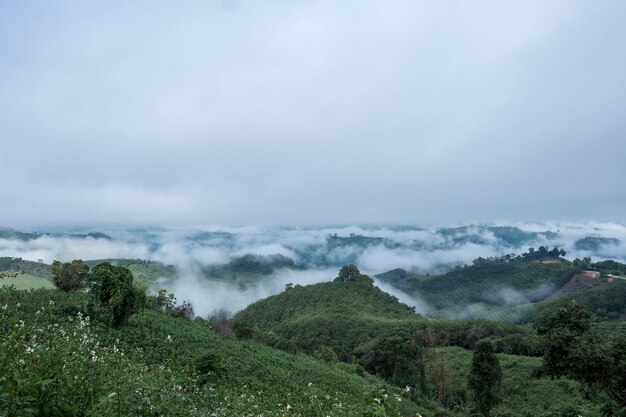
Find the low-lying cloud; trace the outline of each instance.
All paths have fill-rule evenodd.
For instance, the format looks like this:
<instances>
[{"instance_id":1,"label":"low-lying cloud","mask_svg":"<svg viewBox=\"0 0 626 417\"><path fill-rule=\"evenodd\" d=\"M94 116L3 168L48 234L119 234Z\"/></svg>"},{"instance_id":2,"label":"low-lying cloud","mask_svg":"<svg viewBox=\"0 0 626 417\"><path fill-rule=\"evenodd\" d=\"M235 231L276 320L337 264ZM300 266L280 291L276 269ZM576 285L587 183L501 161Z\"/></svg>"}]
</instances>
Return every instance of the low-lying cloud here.
<instances>
[{"instance_id":1,"label":"low-lying cloud","mask_svg":"<svg viewBox=\"0 0 626 417\"><path fill-rule=\"evenodd\" d=\"M363 272L374 275L396 268L422 273L440 273L457 265L470 264L474 259L524 252L530 247L547 246L565 248L568 259L589 256L595 261L610 259L626 262L626 227L622 224L594 222L579 223L563 222L502 224L443 227L385 226L249 227L206 227L171 229L99 229L111 238L75 237L76 232L85 234L96 230L77 230L36 235L20 239L11 236L11 230L0 229L0 255L50 263L55 260L122 258L151 260L175 266L177 279L161 283L176 293L179 300L190 299L200 315L218 309L235 311L256 300L282 291L287 283L304 285L333 279L342 265L354 262ZM281 269L257 282L245 286L233 285L208 278L201 272L204 267L222 265L248 254L266 256L280 254L293 260L298 270ZM530 291L521 292L505 288L496 289L484 297L498 304L517 304L538 298L552 289L539 287ZM424 302L381 283L376 284L384 290L391 293L407 304L415 306L418 312L428 312L429 308ZM585 238L598 238L592 246L579 244Z\"/></svg>"}]
</instances>

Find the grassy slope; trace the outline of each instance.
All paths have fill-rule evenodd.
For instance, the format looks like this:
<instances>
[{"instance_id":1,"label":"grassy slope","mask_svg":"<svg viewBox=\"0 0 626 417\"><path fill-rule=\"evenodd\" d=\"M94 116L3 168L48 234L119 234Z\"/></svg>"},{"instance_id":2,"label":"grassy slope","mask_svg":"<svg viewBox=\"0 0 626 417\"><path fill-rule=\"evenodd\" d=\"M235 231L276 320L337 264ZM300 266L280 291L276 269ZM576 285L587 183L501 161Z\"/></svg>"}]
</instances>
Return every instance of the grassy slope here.
<instances>
[{"instance_id":1,"label":"grassy slope","mask_svg":"<svg viewBox=\"0 0 626 417\"><path fill-rule=\"evenodd\" d=\"M502 401L494 413L500 416L533 417L544 416L581 415L587 417L600 416L597 406L581 398L579 391L579 384L567 379L551 380L547 378L533 378L533 371L541 365L541 359L521 356L498 354L503 374L501 397ZM451 347L443 349L445 353L445 362L452 375L452 379L457 387L462 392L467 392L467 378L471 364L472 352L458 347ZM563 412L569 409L569 414Z\"/></svg>"},{"instance_id":2,"label":"grassy slope","mask_svg":"<svg viewBox=\"0 0 626 417\"><path fill-rule=\"evenodd\" d=\"M16 289L21 290L27 290L32 289L43 288L50 289L55 287L49 280L36 276L28 274L20 273L15 277L10 277L0 278L0 287L13 285Z\"/></svg>"},{"instance_id":3,"label":"grassy slope","mask_svg":"<svg viewBox=\"0 0 626 417\"><path fill-rule=\"evenodd\" d=\"M147 311L134 315L123 329L115 330L81 320L77 313L85 308L88 297L84 294L66 294L53 290L37 290L31 292L0 290L0 306L8 305L0 316L0 376L0 414L8 415L11 406L32 408L39 401L48 401L47 415L55 415L53 405L62 405L58 415L68 414L70 409L79 410L78 415L155 415L209 415L215 411L221 416L263 415L268 416L358 416L372 412L378 405L374 400L380 388L392 394L404 395L377 378L358 375L358 369L345 364L331 365L300 355L291 355L251 342L243 342L222 337L201 325L153 311ZM212 354L219 370L206 386L199 389L192 372L194 360L207 353ZM427 403L418 405L405 398L402 402L388 401L388 415L432 415L437 407ZM41 391L42 383L49 384L45 393Z\"/></svg>"}]
</instances>

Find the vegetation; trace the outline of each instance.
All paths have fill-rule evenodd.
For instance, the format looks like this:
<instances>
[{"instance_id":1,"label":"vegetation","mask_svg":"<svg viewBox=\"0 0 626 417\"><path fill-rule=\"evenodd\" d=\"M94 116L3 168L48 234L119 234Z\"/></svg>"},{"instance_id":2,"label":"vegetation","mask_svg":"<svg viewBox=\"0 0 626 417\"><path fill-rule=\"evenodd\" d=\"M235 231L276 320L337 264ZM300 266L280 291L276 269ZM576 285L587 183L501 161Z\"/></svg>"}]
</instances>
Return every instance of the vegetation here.
<instances>
[{"instance_id":1,"label":"vegetation","mask_svg":"<svg viewBox=\"0 0 626 417\"><path fill-rule=\"evenodd\" d=\"M591 313L576 303L572 303L565 308L547 312L536 322L537 333L543 337L546 345L543 367L543 371L553 378L568 376L581 382L593 393L601 392L608 397L606 407L613 410L618 409L622 412L626 411L626 349L626 336L623 332L615 335L608 342L604 341L593 325Z\"/></svg>"},{"instance_id":2,"label":"vegetation","mask_svg":"<svg viewBox=\"0 0 626 417\"><path fill-rule=\"evenodd\" d=\"M437 309L461 315L461 310L466 309L466 315L472 316L472 311L466 308L478 303L496 307L508 307L514 305L520 305L541 300L558 288L564 285L580 269L568 261L558 258L564 252L557 248L550 250L542 246L537 252L532 248L526 253L518 256L513 254L491 259L478 258L469 266L456 268L442 275L425 276L398 269L375 276L382 281L388 283L409 294L415 294Z\"/></svg>"},{"instance_id":3,"label":"vegetation","mask_svg":"<svg viewBox=\"0 0 626 417\"><path fill-rule=\"evenodd\" d=\"M27 290L41 288L54 288L54 285L50 281L40 277L22 273L4 271L0 273L0 287L7 287L12 286L16 289L23 290Z\"/></svg>"},{"instance_id":4,"label":"vegetation","mask_svg":"<svg viewBox=\"0 0 626 417\"><path fill-rule=\"evenodd\" d=\"M614 320L626 313L626 280L618 280L611 283L606 283L600 286L578 291L574 294L566 295L554 300L540 302L520 308L519 321L527 323L535 321L544 312L558 309L566 306L574 301L594 313L598 318L608 320Z\"/></svg>"},{"instance_id":5,"label":"vegetation","mask_svg":"<svg viewBox=\"0 0 626 417\"><path fill-rule=\"evenodd\" d=\"M477 416L587 416L626 416L626 325L612 320L624 312L626 281L619 280L559 298L517 307L528 326L489 320L427 319L379 288L353 264L342 267L334 281L306 286L288 285L284 292L252 304L232 317L217 310L207 319L195 318L190 303L177 304L174 295L162 290L154 295L146 295L147 286L133 278L132 267L154 279L171 268L159 263L119 259L112 263L100 261L54 263L49 273L60 290L20 291L14 288L0 288L0 416L195 415L246 416ZM515 290L527 302L543 298L533 292L544 284L556 289L584 266L599 272L602 276L624 274L626 266L610 260L593 264L589 258L575 264L562 259L562 250L543 247L523 254L483 260L436 277L395 270L377 277L401 288L414 289L438 308L450 308L456 303L482 304L502 308L523 303L493 297L493 285ZM289 257L243 257L220 269L224 276L262 276L265 270L293 264ZM7 265L37 269L32 264L15 258L1 258ZM14 271L1 273L0 283L25 275Z\"/></svg>"},{"instance_id":6,"label":"vegetation","mask_svg":"<svg viewBox=\"0 0 626 417\"><path fill-rule=\"evenodd\" d=\"M587 236L587 237L580 239L575 242L575 248L578 250L593 251L595 252L601 249L605 246L614 246L619 244L620 240L615 238L597 237L593 237Z\"/></svg>"},{"instance_id":7,"label":"vegetation","mask_svg":"<svg viewBox=\"0 0 626 417\"><path fill-rule=\"evenodd\" d=\"M339 272L338 277L333 282L356 283L360 283L371 286L374 282L372 278L367 275L361 273L355 265L350 264L342 267Z\"/></svg>"},{"instance_id":8,"label":"vegetation","mask_svg":"<svg viewBox=\"0 0 626 417\"><path fill-rule=\"evenodd\" d=\"M27 274L44 278L50 280L52 279L51 265L47 265L42 262L34 262L21 259L23 258L9 257L0 257L0 271L10 271L21 272Z\"/></svg>"},{"instance_id":9,"label":"vegetation","mask_svg":"<svg viewBox=\"0 0 626 417\"><path fill-rule=\"evenodd\" d=\"M468 385L473 394L474 401L481 414L486 417L489 416L491 410L500 400L499 395L500 385L502 378L502 372L498 358L496 357L493 342L486 340L481 340L477 344L473 355L470 372L468 378Z\"/></svg>"},{"instance_id":10,"label":"vegetation","mask_svg":"<svg viewBox=\"0 0 626 417\"><path fill-rule=\"evenodd\" d=\"M0 414L6 416L153 416L157 415L178 416L201 415L238 416L403 416L419 414L425 416L448 415L444 409L424 399L414 398L404 390L393 387L376 378L361 374L358 367L323 362L307 356L291 355L251 342L243 342L222 336L210 330L203 321L196 323L153 310L145 310L130 317L125 325L117 329L87 315L90 295L83 293L65 293L55 290L38 290L30 292L5 289L0 291Z\"/></svg>"},{"instance_id":11,"label":"vegetation","mask_svg":"<svg viewBox=\"0 0 626 417\"><path fill-rule=\"evenodd\" d=\"M374 338L382 338L400 333L409 338L414 324L425 319L415 314L412 308L398 302L396 298L371 285L364 285L359 281L347 282L341 280L306 286L295 286L278 295L255 302L234 316L234 328L238 335L252 337L275 347L279 347L289 351L299 351L312 354L322 347L331 348L342 361L352 361L354 349L362 343L370 342Z\"/></svg>"},{"instance_id":12,"label":"vegetation","mask_svg":"<svg viewBox=\"0 0 626 417\"><path fill-rule=\"evenodd\" d=\"M90 275L90 295L93 302L90 309L92 314L100 315L104 311L107 317L106 321L111 323L115 327L120 327L127 321L130 315L140 310L146 303L146 296L144 292L138 288L133 286L133 278L131 272L126 268L118 266L114 266L108 263L102 263L94 267Z\"/></svg>"},{"instance_id":13,"label":"vegetation","mask_svg":"<svg viewBox=\"0 0 626 417\"><path fill-rule=\"evenodd\" d=\"M89 267L81 260L77 260L67 263L62 263L55 260L52 265L52 281L57 288L66 292L77 291L85 288L89 275Z\"/></svg>"}]
</instances>

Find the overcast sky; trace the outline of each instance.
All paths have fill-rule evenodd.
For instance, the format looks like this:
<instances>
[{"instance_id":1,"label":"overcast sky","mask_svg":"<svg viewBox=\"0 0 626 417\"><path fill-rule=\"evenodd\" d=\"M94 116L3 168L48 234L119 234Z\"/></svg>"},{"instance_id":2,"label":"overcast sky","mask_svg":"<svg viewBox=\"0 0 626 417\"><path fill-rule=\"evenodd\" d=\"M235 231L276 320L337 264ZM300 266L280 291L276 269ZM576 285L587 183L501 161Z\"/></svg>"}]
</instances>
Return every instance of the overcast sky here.
<instances>
[{"instance_id":1,"label":"overcast sky","mask_svg":"<svg viewBox=\"0 0 626 417\"><path fill-rule=\"evenodd\" d=\"M546 220L608 220L626 223L626 1L609 1L247 1L33 1L0 1L0 225L13 227L156 224L167 225L212 224L435 223Z\"/></svg>"}]
</instances>

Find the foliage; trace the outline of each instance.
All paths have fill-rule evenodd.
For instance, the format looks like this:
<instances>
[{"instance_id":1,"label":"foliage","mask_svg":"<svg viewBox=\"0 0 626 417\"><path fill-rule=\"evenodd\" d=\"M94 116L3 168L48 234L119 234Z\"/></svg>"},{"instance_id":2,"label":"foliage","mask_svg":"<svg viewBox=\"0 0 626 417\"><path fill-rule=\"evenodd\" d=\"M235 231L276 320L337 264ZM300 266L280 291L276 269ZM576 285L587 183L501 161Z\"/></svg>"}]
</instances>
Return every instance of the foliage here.
<instances>
[{"instance_id":1,"label":"foliage","mask_svg":"<svg viewBox=\"0 0 626 417\"><path fill-rule=\"evenodd\" d=\"M626 337L623 333L607 343L592 326L591 313L578 304L574 303L567 307L545 313L536 324L538 334L543 337L547 346L543 367L551 377L569 376L583 383L590 392L601 391L605 393L616 406L622 408L621 412L626 412Z\"/></svg>"},{"instance_id":2,"label":"foliage","mask_svg":"<svg viewBox=\"0 0 626 417\"><path fill-rule=\"evenodd\" d=\"M577 250L582 250L596 252L603 248L605 246L614 246L619 244L620 240L615 238L599 237L587 236L577 240L574 245Z\"/></svg>"},{"instance_id":3,"label":"foliage","mask_svg":"<svg viewBox=\"0 0 626 417\"><path fill-rule=\"evenodd\" d=\"M358 268L355 265L349 264L343 266L340 270L338 276L334 282L359 283L373 285L373 279L367 275L361 274Z\"/></svg>"},{"instance_id":4,"label":"foliage","mask_svg":"<svg viewBox=\"0 0 626 417\"><path fill-rule=\"evenodd\" d=\"M600 417L599 407L583 397L580 392L580 384L565 377L554 381L546 376L540 377L535 376L537 368L541 367L541 359L507 354L497 354L502 372L502 380L500 386L501 402L492 409L491 417L552 417L559 416L576 417L580 415L587 417ZM463 393L468 390L468 380L473 355L471 351L456 347L448 347L441 350L446 352L445 361L451 375L452 384L455 388L456 394L456 403L450 403L451 408L456 406L463 416L474 415L470 409L474 408L472 399L467 399L471 402L463 402ZM450 392L446 397L452 398ZM577 414L570 414L575 410Z\"/></svg>"},{"instance_id":5,"label":"foliage","mask_svg":"<svg viewBox=\"0 0 626 417\"><path fill-rule=\"evenodd\" d=\"M145 293L133 285L133 280L132 273L126 268L119 266L114 266L108 263L101 263L93 268L91 275L91 295L97 304L107 310L111 313L111 324L115 327L120 327L125 323L130 315L138 311L146 305L146 298Z\"/></svg>"},{"instance_id":6,"label":"foliage","mask_svg":"<svg viewBox=\"0 0 626 417\"><path fill-rule=\"evenodd\" d=\"M71 262L65 263L55 260L52 264L52 281L58 289L67 292L78 291L84 289L89 278L89 266L85 264L82 260L74 260Z\"/></svg>"},{"instance_id":7,"label":"foliage","mask_svg":"<svg viewBox=\"0 0 626 417\"><path fill-rule=\"evenodd\" d=\"M424 361L422 351L422 346L414 342L409 338L398 336L390 336L384 338L372 340L355 348L355 355L359 364L363 366L369 373L378 375L386 379L399 386L420 387L425 379L424 366Z\"/></svg>"},{"instance_id":8,"label":"foliage","mask_svg":"<svg viewBox=\"0 0 626 417\"><path fill-rule=\"evenodd\" d=\"M221 309L214 311L209 315L207 319L210 323L213 329L217 332L223 335L230 336L234 335L233 325L232 320L232 315L226 310Z\"/></svg>"},{"instance_id":9,"label":"foliage","mask_svg":"<svg viewBox=\"0 0 626 417\"><path fill-rule=\"evenodd\" d=\"M584 335L588 333L591 327L591 314L579 304L571 303L569 306L552 311L546 312L534 325L538 334L543 337L545 347L544 360L544 368L546 373L552 377L558 377L569 374L576 365L577 358L573 355L575 345L579 344Z\"/></svg>"},{"instance_id":10,"label":"foliage","mask_svg":"<svg viewBox=\"0 0 626 417\"><path fill-rule=\"evenodd\" d=\"M50 265L47 265L41 262L34 262L21 259L23 258L5 257L0 257L0 271L10 271L19 272L48 279L48 280L52 278L52 274Z\"/></svg>"},{"instance_id":11,"label":"foliage","mask_svg":"<svg viewBox=\"0 0 626 417\"><path fill-rule=\"evenodd\" d=\"M65 293L54 290L39 290L31 292L0 290L0 321L0 416L97 416L193 416L216 415L223 417L257 416L276 417L283 416L302 417L306 416L357 417L368 415L405 416L418 414L428 416L449 415L427 400L414 400L402 390L394 388L376 378L359 375L356 368L344 364L332 365L301 355L291 355L251 342L243 342L221 336L201 325L154 310L145 310L130 317L126 325L117 330L85 317L89 295L84 293ZM201 384L202 375L210 376Z\"/></svg>"},{"instance_id":12,"label":"foliage","mask_svg":"<svg viewBox=\"0 0 626 417\"><path fill-rule=\"evenodd\" d=\"M610 283L587 289L578 291L573 294L564 296L555 300L545 301L521 308L519 322L531 322L536 321L539 316L547 311L556 310L560 308L565 308L573 302L575 302L580 305L591 311L601 319L617 319L622 314L626 313L626 280L617 280L616 282Z\"/></svg>"},{"instance_id":13,"label":"foliage","mask_svg":"<svg viewBox=\"0 0 626 417\"><path fill-rule=\"evenodd\" d=\"M456 268L442 275L423 276L398 269L375 276L379 279L409 294L415 294L435 308L459 316L472 316L472 312L467 307L480 303L508 308L512 305L538 301L546 297L550 291L563 286L579 269L568 261L555 259L550 255L545 256L551 263L542 263L540 254L536 260L534 255L519 255L510 254L502 257L489 259L477 258L472 265ZM504 296L508 292L515 294L514 298ZM534 250L530 253L541 253Z\"/></svg>"},{"instance_id":14,"label":"foliage","mask_svg":"<svg viewBox=\"0 0 626 417\"><path fill-rule=\"evenodd\" d=\"M487 340L482 340L477 344L473 355L470 373L468 377L468 386L473 393L474 400L482 415L489 416L490 410L499 402L499 391L502 378L502 372L499 361L495 354L493 343Z\"/></svg>"},{"instance_id":15,"label":"foliage","mask_svg":"<svg viewBox=\"0 0 626 417\"><path fill-rule=\"evenodd\" d=\"M338 362L338 358L337 355L332 348L325 346L320 346L320 348L314 352L314 357L320 360L324 361L328 363L334 363Z\"/></svg>"},{"instance_id":16,"label":"foliage","mask_svg":"<svg viewBox=\"0 0 626 417\"><path fill-rule=\"evenodd\" d=\"M377 337L381 338L401 332L409 338L414 324L425 319L415 314L413 309L401 303L394 297L382 291L376 287L355 282L326 282L308 286L297 286L280 294L255 302L236 314L233 319L235 329L244 332L245 336L260 339L260 335L272 330L280 339L291 341L290 346L295 345L297 350L312 354L322 346L331 347L341 361L351 361L354 349L359 345Z\"/></svg>"}]
</instances>

